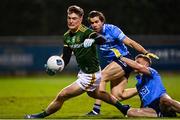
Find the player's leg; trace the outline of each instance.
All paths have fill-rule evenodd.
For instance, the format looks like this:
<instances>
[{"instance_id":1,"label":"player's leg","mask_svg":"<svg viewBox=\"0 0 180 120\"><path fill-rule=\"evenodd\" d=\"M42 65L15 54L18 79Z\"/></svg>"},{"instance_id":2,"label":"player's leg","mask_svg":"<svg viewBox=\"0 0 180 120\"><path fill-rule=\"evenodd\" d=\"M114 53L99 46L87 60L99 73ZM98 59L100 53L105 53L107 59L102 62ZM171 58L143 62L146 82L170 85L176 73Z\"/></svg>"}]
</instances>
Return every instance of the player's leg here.
<instances>
[{"instance_id":1,"label":"player's leg","mask_svg":"<svg viewBox=\"0 0 180 120\"><path fill-rule=\"evenodd\" d=\"M78 74L78 79L73 83L65 88L61 91L59 93L53 101L52 101L44 112L38 114L28 115L27 114L26 118L42 118L47 116L55 112L61 108L64 102L64 101L68 100L68 99L79 95L83 93L87 90L91 90L95 89L98 84L99 86L101 75L100 71L99 71L94 74L87 74L81 71ZM94 87L91 87L92 86Z\"/></svg>"},{"instance_id":2,"label":"player's leg","mask_svg":"<svg viewBox=\"0 0 180 120\"><path fill-rule=\"evenodd\" d=\"M95 98L95 102L91 111L86 114L86 115L91 116L93 116L100 115L101 109L102 100L96 99Z\"/></svg>"},{"instance_id":3,"label":"player's leg","mask_svg":"<svg viewBox=\"0 0 180 120\"><path fill-rule=\"evenodd\" d=\"M128 110L130 107L131 106L126 105L122 105L118 100L118 99L113 96L113 95L106 92L107 91L101 92L103 91L100 92L98 88L96 90L91 92L87 92L87 93L89 96L94 98L97 99L103 100L105 102L110 104L114 106L118 109L125 115L126 115Z\"/></svg>"},{"instance_id":4,"label":"player's leg","mask_svg":"<svg viewBox=\"0 0 180 120\"><path fill-rule=\"evenodd\" d=\"M84 93L84 89L83 91L75 81L74 83L73 83L70 85L66 87L62 90L60 91L56 97L48 106L45 111L37 114L28 115L27 114L25 118L31 118L29 119L36 118L43 118L52 114L59 110L62 106L64 102L70 98L77 96L83 93Z\"/></svg>"},{"instance_id":5,"label":"player's leg","mask_svg":"<svg viewBox=\"0 0 180 120\"><path fill-rule=\"evenodd\" d=\"M45 111L49 114L51 114L59 110L62 106L64 102L70 98L75 97L83 93L84 93L84 89L83 91L75 81L74 83L73 83L65 88L61 91L59 93L56 97L49 105Z\"/></svg>"},{"instance_id":6,"label":"player's leg","mask_svg":"<svg viewBox=\"0 0 180 120\"><path fill-rule=\"evenodd\" d=\"M119 98L117 99L121 101L129 98L130 98L136 95L137 95L137 89L135 88L129 88L125 89L127 86L128 82L127 77L124 77L124 76L120 78L115 80L111 81L111 91L112 95L116 97L117 98Z\"/></svg>"},{"instance_id":7,"label":"player's leg","mask_svg":"<svg viewBox=\"0 0 180 120\"><path fill-rule=\"evenodd\" d=\"M99 90L103 92L104 91L106 91L106 83L111 80L112 81L118 79L116 78L121 78L124 74L125 76L125 73L121 66L116 63L117 62L113 62L111 63L105 67L102 71L102 77L100 85ZM97 99L96 100L94 104L93 108L94 109L87 114L88 115L96 115L100 114L100 109L102 101Z\"/></svg>"},{"instance_id":8,"label":"player's leg","mask_svg":"<svg viewBox=\"0 0 180 120\"><path fill-rule=\"evenodd\" d=\"M122 66L117 63L113 61L114 62L112 62L102 70L102 80L106 82L115 80L119 78L120 78L125 75L125 71L123 70Z\"/></svg>"},{"instance_id":9,"label":"player's leg","mask_svg":"<svg viewBox=\"0 0 180 120\"><path fill-rule=\"evenodd\" d=\"M163 94L165 95L161 96L160 101L160 105L163 106L168 106L166 107L170 108L176 112L180 113L180 102L173 99L167 94Z\"/></svg>"},{"instance_id":10,"label":"player's leg","mask_svg":"<svg viewBox=\"0 0 180 120\"><path fill-rule=\"evenodd\" d=\"M130 108L127 112L127 116L130 117L158 117L158 116L155 110L151 108Z\"/></svg>"}]
</instances>

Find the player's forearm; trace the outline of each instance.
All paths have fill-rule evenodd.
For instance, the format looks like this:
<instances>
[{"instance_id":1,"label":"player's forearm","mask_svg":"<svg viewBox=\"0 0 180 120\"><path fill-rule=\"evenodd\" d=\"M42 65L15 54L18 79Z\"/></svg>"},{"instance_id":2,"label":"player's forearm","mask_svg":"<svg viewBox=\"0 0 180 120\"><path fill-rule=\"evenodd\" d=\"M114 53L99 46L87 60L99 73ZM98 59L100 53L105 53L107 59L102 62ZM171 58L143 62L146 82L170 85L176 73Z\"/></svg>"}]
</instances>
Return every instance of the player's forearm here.
<instances>
[{"instance_id":1,"label":"player's forearm","mask_svg":"<svg viewBox=\"0 0 180 120\"><path fill-rule=\"evenodd\" d=\"M102 35L100 35L95 38L95 43L100 45L105 44L106 40Z\"/></svg>"},{"instance_id":2,"label":"player's forearm","mask_svg":"<svg viewBox=\"0 0 180 120\"><path fill-rule=\"evenodd\" d=\"M96 44L100 45L105 44L106 40L106 38L101 35L97 33L94 33L90 35L90 39L91 38L95 40L95 44Z\"/></svg>"},{"instance_id":3,"label":"player's forearm","mask_svg":"<svg viewBox=\"0 0 180 120\"><path fill-rule=\"evenodd\" d=\"M133 40L131 46L136 50L141 53L145 54L149 52L143 47L141 47L143 46L138 43L134 41Z\"/></svg>"},{"instance_id":4,"label":"player's forearm","mask_svg":"<svg viewBox=\"0 0 180 120\"><path fill-rule=\"evenodd\" d=\"M133 48L139 52L145 54L148 52L147 50L138 43L126 36L126 37L123 41L125 44Z\"/></svg>"},{"instance_id":5,"label":"player's forearm","mask_svg":"<svg viewBox=\"0 0 180 120\"><path fill-rule=\"evenodd\" d=\"M69 63L71 57L72 51L69 47L65 46L63 48L63 52L62 59L64 60L65 66Z\"/></svg>"},{"instance_id":6,"label":"player's forearm","mask_svg":"<svg viewBox=\"0 0 180 120\"><path fill-rule=\"evenodd\" d=\"M131 67L135 70L136 70L141 73L150 75L150 72L148 68L143 65L140 64L136 62L135 61L125 57L121 57L121 60Z\"/></svg>"},{"instance_id":7,"label":"player's forearm","mask_svg":"<svg viewBox=\"0 0 180 120\"><path fill-rule=\"evenodd\" d=\"M125 57L121 57L121 60L127 64L127 65L136 70L140 68L138 67L140 67L138 63L130 59Z\"/></svg>"}]
</instances>

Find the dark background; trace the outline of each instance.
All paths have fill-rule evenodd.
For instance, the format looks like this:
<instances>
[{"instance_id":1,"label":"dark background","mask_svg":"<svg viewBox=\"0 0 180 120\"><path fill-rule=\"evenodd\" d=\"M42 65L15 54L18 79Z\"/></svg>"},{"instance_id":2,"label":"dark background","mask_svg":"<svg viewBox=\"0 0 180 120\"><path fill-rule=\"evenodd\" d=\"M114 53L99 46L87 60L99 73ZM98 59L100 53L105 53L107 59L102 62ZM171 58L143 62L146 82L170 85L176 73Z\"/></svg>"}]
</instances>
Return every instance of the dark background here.
<instances>
[{"instance_id":1,"label":"dark background","mask_svg":"<svg viewBox=\"0 0 180 120\"><path fill-rule=\"evenodd\" d=\"M87 24L87 14L92 10L97 10L101 11L105 14L107 22L114 24L118 26L123 30L125 34L140 34L151 35L158 34L175 35L180 34L180 29L179 31L180 23L180 0L119 0L61 0L0 0L0 36L11 36L42 35L61 35L67 30L66 23L66 11L68 6L76 4L84 9L85 13L84 20L84 24L88 25Z\"/></svg>"},{"instance_id":2,"label":"dark background","mask_svg":"<svg viewBox=\"0 0 180 120\"><path fill-rule=\"evenodd\" d=\"M180 0L70 0L1 0L0 5L0 74L15 75L38 73L44 73L44 65L49 57L53 55L59 55L62 53L63 41L63 35L67 30L66 22L67 8L71 5L78 5L84 9L85 14L83 23L88 26L87 20L87 16L90 11L95 10L103 12L106 17L106 21L119 27L128 36L139 43L150 52L154 53L160 57L159 61L153 59L153 67L156 69L169 71L180 70L180 21ZM77 64L74 56L73 55L71 61L64 71L71 72L77 72ZM138 53L134 50L129 48L129 50L134 57Z\"/></svg>"}]
</instances>

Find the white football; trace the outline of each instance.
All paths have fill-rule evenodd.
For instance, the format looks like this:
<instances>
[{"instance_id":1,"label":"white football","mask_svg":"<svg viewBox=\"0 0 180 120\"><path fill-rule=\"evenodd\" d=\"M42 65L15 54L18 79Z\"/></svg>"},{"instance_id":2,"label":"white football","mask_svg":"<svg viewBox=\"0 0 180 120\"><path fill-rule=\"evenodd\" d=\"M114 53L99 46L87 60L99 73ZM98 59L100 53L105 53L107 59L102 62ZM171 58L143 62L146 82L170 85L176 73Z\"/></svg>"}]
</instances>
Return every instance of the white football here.
<instances>
[{"instance_id":1,"label":"white football","mask_svg":"<svg viewBox=\"0 0 180 120\"><path fill-rule=\"evenodd\" d=\"M47 61L47 67L52 70L61 71L64 69L64 60L59 56L54 55L54 56L49 57Z\"/></svg>"}]
</instances>

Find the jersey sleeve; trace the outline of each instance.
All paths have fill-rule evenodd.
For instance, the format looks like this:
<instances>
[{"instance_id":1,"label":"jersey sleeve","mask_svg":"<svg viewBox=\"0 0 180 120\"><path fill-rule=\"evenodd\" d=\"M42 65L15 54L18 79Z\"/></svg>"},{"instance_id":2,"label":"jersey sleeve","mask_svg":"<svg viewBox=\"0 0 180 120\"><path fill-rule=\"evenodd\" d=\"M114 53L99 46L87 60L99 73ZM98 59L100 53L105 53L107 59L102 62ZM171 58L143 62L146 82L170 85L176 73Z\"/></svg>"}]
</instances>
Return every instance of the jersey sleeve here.
<instances>
[{"instance_id":1,"label":"jersey sleeve","mask_svg":"<svg viewBox=\"0 0 180 120\"><path fill-rule=\"evenodd\" d=\"M62 57L65 63L65 67L69 62L71 57L72 51L72 49L67 46L64 46L63 49L63 56Z\"/></svg>"},{"instance_id":2,"label":"jersey sleeve","mask_svg":"<svg viewBox=\"0 0 180 120\"><path fill-rule=\"evenodd\" d=\"M68 47L68 45L66 41L67 32L66 32L63 37L63 41L64 45L63 43L64 47Z\"/></svg>"},{"instance_id":3,"label":"jersey sleeve","mask_svg":"<svg viewBox=\"0 0 180 120\"><path fill-rule=\"evenodd\" d=\"M94 32L90 34L89 37L90 38L94 39L96 44L101 45L105 43L106 42L106 38L99 34L95 32Z\"/></svg>"},{"instance_id":4,"label":"jersey sleeve","mask_svg":"<svg viewBox=\"0 0 180 120\"><path fill-rule=\"evenodd\" d=\"M150 76L154 76L152 75L157 74L157 71L154 69L150 67L148 67L148 68L150 72Z\"/></svg>"},{"instance_id":5,"label":"jersey sleeve","mask_svg":"<svg viewBox=\"0 0 180 120\"><path fill-rule=\"evenodd\" d=\"M116 26L112 25L112 33L114 38L119 40L122 41L126 38L126 36L121 30L121 29Z\"/></svg>"},{"instance_id":6,"label":"jersey sleeve","mask_svg":"<svg viewBox=\"0 0 180 120\"><path fill-rule=\"evenodd\" d=\"M67 35L66 33L64 36L64 40L63 43L64 41L63 52L63 56L62 57L65 63L65 67L69 62L71 57L72 51L72 50L68 45L66 41L66 36L67 38L66 34Z\"/></svg>"},{"instance_id":7,"label":"jersey sleeve","mask_svg":"<svg viewBox=\"0 0 180 120\"><path fill-rule=\"evenodd\" d=\"M85 34L84 32L84 36L85 40L87 38L92 38L92 36L97 32L94 32L94 31L90 29L86 29Z\"/></svg>"}]
</instances>

